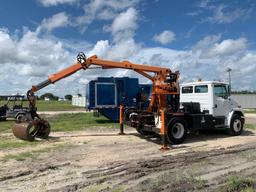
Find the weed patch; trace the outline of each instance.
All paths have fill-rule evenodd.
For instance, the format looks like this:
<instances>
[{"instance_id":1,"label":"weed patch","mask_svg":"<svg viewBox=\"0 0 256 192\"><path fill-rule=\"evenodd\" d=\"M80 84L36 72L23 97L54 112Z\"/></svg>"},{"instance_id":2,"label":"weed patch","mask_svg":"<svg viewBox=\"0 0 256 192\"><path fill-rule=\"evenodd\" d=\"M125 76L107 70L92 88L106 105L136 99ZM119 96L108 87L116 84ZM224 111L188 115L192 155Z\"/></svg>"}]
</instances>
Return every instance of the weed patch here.
<instances>
[{"instance_id":1,"label":"weed patch","mask_svg":"<svg viewBox=\"0 0 256 192\"><path fill-rule=\"evenodd\" d=\"M249 178L240 177L236 176L230 176L229 178L228 176L227 184L216 191L227 192L239 192L237 191L243 192L247 192L254 191L255 186L256 187L254 182L253 179Z\"/></svg>"},{"instance_id":2,"label":"weed patch","mask_svg":"<svg viewBox=\"0 0 256 192\"><path fill-rule=\"evenodd\" d=\"M245 124L245 129L249 129L256 130L256 125L254 124Z\"/></svg>"},{"instance_id":3,"label":"weed patch","mask_svg":"<svg viewBox=\"0 0 256 192\"><path fill-rule=\"evenodd\" d=\"M59 145L54 145L54 146L42 149L29 151L30 152L24 152L16 154L12 154L4 156L4 157L0 160L5 162L11 159L13 159L19 161L23 161L29 158L33 159L34 160L38 158L39 156L40 155L44 153L50 153L60 149L66 148L71 146L72 145L64 144L57 144Z\"/></svg>"}]
</instances>

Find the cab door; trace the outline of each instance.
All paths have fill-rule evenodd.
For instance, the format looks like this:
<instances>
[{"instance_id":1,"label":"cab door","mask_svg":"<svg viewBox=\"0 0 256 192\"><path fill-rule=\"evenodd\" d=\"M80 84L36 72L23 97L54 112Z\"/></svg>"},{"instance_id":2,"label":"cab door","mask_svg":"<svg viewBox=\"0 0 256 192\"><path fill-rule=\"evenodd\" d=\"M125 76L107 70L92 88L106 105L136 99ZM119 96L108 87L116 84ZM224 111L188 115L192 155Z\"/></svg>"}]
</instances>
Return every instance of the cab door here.
<instances>
[{"instance_id":1,"label":"cab door","mask_svg":"<svg viewBox=\"0 0 256 192\"><path fill-rule=\"evenodd\" d=\"M232 109L232 106L230 100L230 98L228 96L228 92L227 88L225 84L214 84L213 86L213 90L214 108L214 116L216 117L225 116L225 118Z\"/></svg>"}]
</instances>

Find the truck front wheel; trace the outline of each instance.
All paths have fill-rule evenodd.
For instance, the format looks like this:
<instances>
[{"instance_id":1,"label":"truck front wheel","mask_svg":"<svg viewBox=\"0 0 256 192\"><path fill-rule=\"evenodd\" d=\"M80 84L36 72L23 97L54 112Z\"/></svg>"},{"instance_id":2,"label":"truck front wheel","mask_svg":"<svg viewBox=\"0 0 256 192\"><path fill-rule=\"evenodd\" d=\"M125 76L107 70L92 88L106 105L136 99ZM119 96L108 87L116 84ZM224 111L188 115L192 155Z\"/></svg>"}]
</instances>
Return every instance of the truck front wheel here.
<instances>
[{"instance_id":1,"label":"truck front wheel","mask_svg":"<svg viewBox=\"0 0 256 192\"><path fill-rule=\"evenodd\" d=\"M241 134L243 130L244 123L240 115L234 114L231 120L230 127L228 130L229 134L233 136L236 136Z\"/></svg>"},{"instance_id":2,"label":"truck front wheel","mask_svg":"<svg viewBox=\"0 0 256 192\"><path fill-rule=\"evenodd\" d=\"M183 143L183 142L185 139L187 134L187 130L186 121L182 118L173 118L170 122L168 126L168 130L167 135L168 141L173 144L178 144Z\"/></svg>"}]
</instances>

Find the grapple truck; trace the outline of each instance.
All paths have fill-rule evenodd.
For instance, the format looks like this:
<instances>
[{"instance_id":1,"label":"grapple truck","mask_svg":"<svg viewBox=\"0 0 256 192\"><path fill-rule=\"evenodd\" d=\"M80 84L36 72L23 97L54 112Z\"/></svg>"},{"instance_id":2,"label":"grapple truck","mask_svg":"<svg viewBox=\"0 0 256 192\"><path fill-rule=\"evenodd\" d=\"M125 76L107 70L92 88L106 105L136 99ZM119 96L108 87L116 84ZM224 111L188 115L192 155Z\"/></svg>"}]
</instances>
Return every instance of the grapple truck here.
<instances>
[{"instance_id":1,"label":"grapple truck","mask_svg":"<svg viewBox=\"0 0 256 192\"><path fill-rule=\"evenodd\" d=\"M213 112L213 108L204 108L204 104L209 100L200 101L201 97L190 99L180 103L180 89L178 80L179 72L172 72L169 68L152 66L132 63L128 61L121 61L123 62L104 60L100 59L96 56L92 56L88 58L83 53L79 53L77 57L77 62L69 67L55 74L49 76L47 80L40 83L34 86L26 93L29 101L29 107L31 114L31 118L21 122L17 122L13 128L13 132L16 137L27 140L32 140L36 137L47 138L50 132L50 126L48 122L40 117L36 111L36 102L34 93L41 89L62 79L82 69L87 70L93 68L112 69L116 68L132 70L152 81L152 89L149 106L145 109L124 106L120 104L120 133L123 134L123 128L124 124L136 128L140 134L145 135L154 133L159 134L162 138L163 143L162 150L168 149L168 143L178 144L183 142L188 132L198 129L213 128L221 126L228 129L232 135L238 135L242 132L244 121L242 110L232 108L227 118L223 115L217 116ZM223 103L217 103L216 109L222 107L226 108ZM221 99L229 100L228 96L224 95ZM213 89L209 88L209 93L213 94ZM183 99L183 88L182 86L181 93ZM196 86L192 86L193 91ZM215 107L215 103L210 104ZM207 124L212 125L207 128ZM185 93L187 88L184 87Z\"/></svg>"}]
</instances>

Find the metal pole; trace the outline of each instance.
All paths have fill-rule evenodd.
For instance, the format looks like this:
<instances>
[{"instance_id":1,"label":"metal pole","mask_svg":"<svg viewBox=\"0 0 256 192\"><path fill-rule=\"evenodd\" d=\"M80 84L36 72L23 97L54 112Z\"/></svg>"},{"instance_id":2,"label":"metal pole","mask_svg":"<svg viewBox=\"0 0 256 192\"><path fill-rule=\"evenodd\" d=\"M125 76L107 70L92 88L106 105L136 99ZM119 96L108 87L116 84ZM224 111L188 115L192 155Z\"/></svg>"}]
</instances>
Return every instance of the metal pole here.
<instances>
[{"instance_id":1,"label":"metal pole","mask_svg":"<svg viewBox=\"0 0 256 192\"><path fill-rule=\"evenodd\" d=\"M227 68L227 70L229 77L229 93L231 96L231 73L232 69L231 68Z\"/></svg>"},{"instance_id":2,"label":"metal pole","mask_svg":"<svg viewBox=\"0 0 256 192\"><path fill-rule=\"evenodd\" d=\"M119 116L120 130L119 135L124 135L124 130L123 117L124 111L124 107L121 103L120 108L120 116Z\"/></svg>"},{"instance_id":3,"label":"metal pole","mask_svg":"<svg viewBox=\"0 0 256 192\"><path fill-rule=\"evenodd\" d=\"M165 121L166 121L166 110L164 109L160 109L161 126L160 132L162 139L162 146L160 150L165 151L169 150L170 148L168 147L167 134L167 129Z\"/></svg>"}]
</instances>

